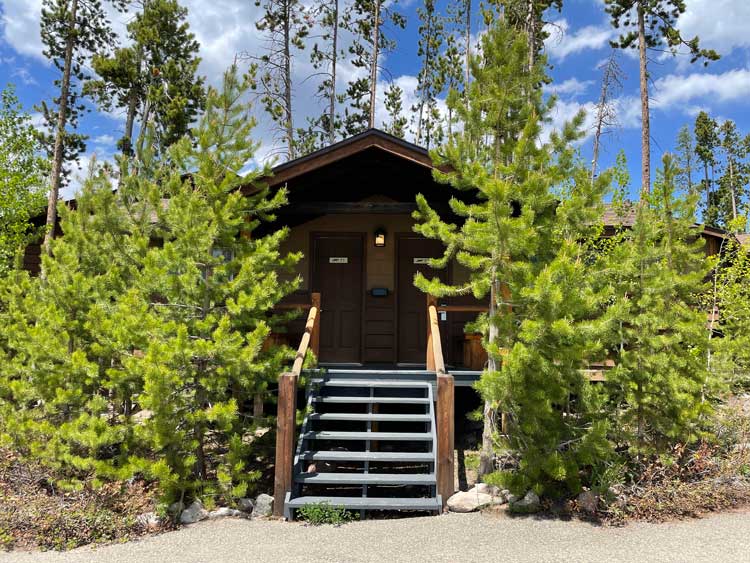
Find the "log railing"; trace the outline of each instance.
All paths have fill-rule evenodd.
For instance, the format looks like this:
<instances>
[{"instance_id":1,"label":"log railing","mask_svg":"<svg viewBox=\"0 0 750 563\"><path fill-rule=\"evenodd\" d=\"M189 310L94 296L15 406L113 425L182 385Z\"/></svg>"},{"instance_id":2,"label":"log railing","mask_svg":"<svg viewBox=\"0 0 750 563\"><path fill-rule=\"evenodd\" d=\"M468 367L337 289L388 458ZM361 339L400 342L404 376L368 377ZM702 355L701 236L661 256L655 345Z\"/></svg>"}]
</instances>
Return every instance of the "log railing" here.
<instances>
[{"instance_id":1,"label":"log railing","mask_svg":"<svg viewBox=\"0 0 750 563\"><path fill-rule=\"evenodd\" d=\"M292 369L279 377L278 390L276 446L275 459L274 498L274 515L282 517L286 494L291 491L293 478L293 464L295 441L297 389L300 376L305 358L309 349L317 356L319 352L320 312L320 293L312 293L305 329L296 353ZM293 305L285 304L284 308L305 308L309 305Z\"/></svg>"},{"instance_id":2,"label":"log railing","mask_svg":"<svg viewBox=\"0 0 750 563\"><path fill-rule=\"evenodd\" d=\"M454 440L455 430L454 423L455 388L453 376L446 372L444 361L439 327L437 302L434 296L427 295L427 338L426 365L427 371L436 371L437 387L436 416L437 434L436 474L437 484L437 492L441 495L444 509L448 499L454 493Z\"/></svg>"}]
</instances>

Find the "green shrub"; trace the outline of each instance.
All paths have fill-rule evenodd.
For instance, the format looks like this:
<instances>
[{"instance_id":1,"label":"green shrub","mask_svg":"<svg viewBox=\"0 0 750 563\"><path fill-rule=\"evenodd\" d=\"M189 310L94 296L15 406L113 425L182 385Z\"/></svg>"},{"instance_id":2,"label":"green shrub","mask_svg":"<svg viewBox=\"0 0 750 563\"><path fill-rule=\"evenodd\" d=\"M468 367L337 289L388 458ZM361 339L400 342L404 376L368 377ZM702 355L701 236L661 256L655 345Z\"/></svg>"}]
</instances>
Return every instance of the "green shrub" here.
<instances>
[{"instance_id":1,"label":"green shrub","mask_svg":"<svg viewBox=\"0 0 750 563\"><path fill-rule=\"evenodd\" d=\"M300 518L309 524L317 526L317 525L330 524L336 526L358 519L358 514L350 512L342 506L331 505L329 502L309 503L298 510L298 514Z\"/></svg>"}]
</instances>

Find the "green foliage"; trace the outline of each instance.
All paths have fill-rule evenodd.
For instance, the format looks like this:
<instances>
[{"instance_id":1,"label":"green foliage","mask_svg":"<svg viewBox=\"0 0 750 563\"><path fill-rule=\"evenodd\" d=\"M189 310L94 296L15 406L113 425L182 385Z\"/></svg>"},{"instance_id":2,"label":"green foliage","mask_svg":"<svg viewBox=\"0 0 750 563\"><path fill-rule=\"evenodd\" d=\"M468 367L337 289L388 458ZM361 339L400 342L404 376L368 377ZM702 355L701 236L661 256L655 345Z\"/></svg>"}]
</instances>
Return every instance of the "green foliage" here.
<instances>
[{"instance_id":1,"label":"green foliage","mask_svg":"<svg viewBox=\"0 0 750 563\"><path fill-rule=\"evenodd\" d=\"M391 83L385 91L385 108L389 117L389 122L383 124L383 129L390 134L400 138L404 138L406 132L407 120L402 114L403 105L402 102L403 91L400 87Z\"/></svg>"},{"instance_id":2,"label":"green foliage","mask_svg":"<svg viewBox=\"0 0 750 563\"><path fill-rule=\"evenodd\" d=\"M710 365L711 370L736 390L750 390L750 255L747 248L738 243L735 239L729 239L722 250L721 261L715 269L712 280L712 287L709 293L709 302L717 306L719 313L716 329L721 336L713 341L715 352Z\"/></svg>"},{"instance_id":3,"label":"green foliage","mask_svg":"<svg viewBox=\"0 0 750 563\"><path fill-rule=\"evenodd\" d=\"M678 19L686 10L686 0L605 0L606 10L610 17L615 28L623 30L618 39L611 44L616 47L623 49L638 48L638 15L642 14L644 21L644 31L647 48L657 48L666 43L667 47L675 53L682 48L686 49L693 62L703 59L705 65L712 61L719 60L719 55L714 50L701 48L698 36L688 39L684 38L677 26Z\"/></svg>"},{"instance_id":4,"label":"green foliage","mask_svg":"<svg viewBox=\"0 0 750 563\"><path fill-rule=\"evenodd\" d=\"M75 209L62 210L63 237L53 240L53 255L44 257L45 278L32 279L19 271L3 289L1 315L6 330L0 338L0 418L3 438L18 450L66 473L73 488L83 476L94 475L96 480L125 479L137 473L158 481L166 498L219 495L227 499L244 495L257 474L246 467L250 449L245 436L254 429L245 409L255 393L262 393L290 355L285 348L262 349L264 341L277 319L268 314L277 301L295 288L299 280L283 281L278 275L294 265L300 256L280 254L279 245L288 232L285 228L264 236L249 235L287 201L285 190L273 192L256 181L266 170L239 175L258 147L250 137L254 124L244 101L252 78L239 79L234 68L225 74L222 91L209 90L205 112L193 132L170 147L166 160L157 160L151 132L136 158L123 160L118 190L104 170L94 170L85 183Z\"/></svg>"},{"instance_id":5,"label":"green foliage","mask_svg":"<svg viewBox=\"0 0 750 563\"><path fill-rule=\"evenodd\" d=\"M613 440L637 455L650 455L667 451L675 444L693 441L700 436L700 422L710 411L709 398L715 388L707 370L708 338L705 310L700 303L710 265L705 255L700 229L694 226L696 196L675 196L675 179L678 171L673 156L666 154L653 191L635 207L635 222L632 229L621 229L607 252L599 257L595 277L604 308L602 337L616 366L607 373L607 389L610 396Z\"/></svg>"},{"instance_id":6,"label":"green foliage","mask_svg":"<svg viewBox=\"0 0 750 563\"><path fill-rule=\"evenodd\" d=\"M13 87L9 85L0 93L0 276L6 273L11 266L13 258L36 233L31 224L31 219L43 209L45 201L44 188L48 172L48 164L39 154L41 148L38 141L29 115L22 110L14 91Z\"/></svg>"},{"instance_id":7,"label":"green foliage","mask_svg":"<svg viewBox=\"0 0 750 563\"><path fill-rule=\"evenodd\" d=\"M116 108L126 110L126 129L124 137L118 143L125 154L132 154L133 123L137 115L153 124L157 139L157 145L162 151L188 133L190 126L205 103L204 77L195 76L200 59L197 55L199 46L187 23L187 10L175 0L149 0L127 25L129 45L118 49L112 54L96 54L92 60L92 67L98 76L86 82L84 91L95 98L103 110L110 111Z\"/></svg>"},{"instance_id":8,"label":"green foliage","mask_svg":"<svg viewBox=\"0 0 750 563\"><path fill-rule=\"evenodd\" d=\"M321 502L307 504L297 510L300 518L309 524L315 526L327 524L339 526L357 519L359 515L346 510L343 506L338 506L332 505L328 502Z\"/></svg>"},{"instance_id":9,"label":"green foliage","mask_svg":"<svg viewBox=\"0 0 750 563\"><path fill-rule=\"evenodd\" d=\"M485 343L491 363L477 386L483 397L495 408L509 414L507 446L521 455L520 470L503 476L505 484L518 491L533 487L539 492L578 491L582 470L609 456L606 420L599 414L603 398L584 379L580 370L597 348L596 335L590 321L596 302L587 281L588 269L586 259L588 242L596 235L602 197L610 182L607 172L593 182L571 144L580 137L582 114L545 142L540 141L541 125L555 101L544 102L539 85L543 83L545 62L542 58L529 70L527 39L498 19L481 39L481 55L471 60L472 81L465 98L452 91L447 101L462 128L432 155L438 165L448 165L450 172L435 172L436 179L458 190L450 203L453 213L463 220L459 225L444 222L420 194L415 231L446 243L445 257L433 261L434 267L445 267L453 260L470 271L468 285L457 287L418 275L414 281L421 290L440 296L472 293L476 298L491 296Z\"/></svg>"}]
</instances>

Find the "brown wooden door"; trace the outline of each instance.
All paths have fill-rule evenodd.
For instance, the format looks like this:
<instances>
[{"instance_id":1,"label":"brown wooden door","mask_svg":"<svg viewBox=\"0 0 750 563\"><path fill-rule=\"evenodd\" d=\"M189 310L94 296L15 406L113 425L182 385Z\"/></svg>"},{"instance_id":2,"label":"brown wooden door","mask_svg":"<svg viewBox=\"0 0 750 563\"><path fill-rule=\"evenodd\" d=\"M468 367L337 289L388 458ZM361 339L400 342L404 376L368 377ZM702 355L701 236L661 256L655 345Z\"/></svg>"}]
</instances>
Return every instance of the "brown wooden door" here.
<instances>
[{"instance_id":1,"label":"brown wooden door","mask_svg":"<svg viewBox=\"0 0 750 563\"><path fill-rule=\"evenodd\" d=\"M397 357L399 363L409 363L424 364L426 352L426 295L414 286L413 280L417 270L429 278L438 277L444 281L446 280L446 271L431 269L428 264L420 263L422 258L434 258L442 256L444 248L441 242L420 237L405 236L398 238L397 293L398 352ZM441 322L441 341L448 336L443 334L445 324Z\"/></svg>"},{"instance_id":2,"label":"brown wooden door","mask_svg":"<svg viewBox=\"0 0 750 563\"><path fill-rule=\"evenodd\" d=\"M319 361L331 363L359 363L361 359L361 341L363 282L363 266L364 240L362 235L315 235L313 239L313 291L321 292L321 316Z\"/></svg>"}]
</instances>

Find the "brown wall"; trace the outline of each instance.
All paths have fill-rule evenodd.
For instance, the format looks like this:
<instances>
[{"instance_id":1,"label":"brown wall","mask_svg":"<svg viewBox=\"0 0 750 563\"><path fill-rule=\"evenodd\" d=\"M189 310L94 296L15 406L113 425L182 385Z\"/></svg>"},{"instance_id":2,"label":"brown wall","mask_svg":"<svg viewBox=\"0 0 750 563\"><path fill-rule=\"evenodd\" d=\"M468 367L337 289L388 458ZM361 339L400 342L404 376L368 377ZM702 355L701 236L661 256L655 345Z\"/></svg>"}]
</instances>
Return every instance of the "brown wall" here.
<instances>
[{"instance_id":1,"label":"brown wall","mask_svg":"<svg viewBox=\"0 0 750 563\"><path fill-rule=\"evenodd\" d=\"M310 261L309 262L311 234L317 232L366 233L366 289L370 290L374 287L384 287L394 291L395 233L412 233L413 219L407 215L359 214L350 215L327 215L292 228L289 236L281 248L285 251L301 251L305 255L297 266L297 272L303 279L301 290L309 290ZM384 227L387 233L385 247L377 249L374 245L373 234L377 227Z\"/></svg>"}]
</instances>

